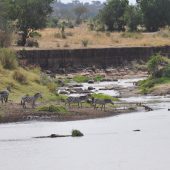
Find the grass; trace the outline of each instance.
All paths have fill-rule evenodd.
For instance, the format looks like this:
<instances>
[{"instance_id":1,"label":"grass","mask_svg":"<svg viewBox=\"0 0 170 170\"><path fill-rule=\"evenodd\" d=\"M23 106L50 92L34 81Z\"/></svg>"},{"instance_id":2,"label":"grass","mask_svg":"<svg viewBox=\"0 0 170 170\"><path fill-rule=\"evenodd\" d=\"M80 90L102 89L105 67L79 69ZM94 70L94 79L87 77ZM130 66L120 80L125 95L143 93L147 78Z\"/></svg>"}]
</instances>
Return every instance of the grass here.
<instances>
[{"instance_id":1,"label":"grass","mask_svg":"<svg viewBox=\"0 0 170 170\"><path fill-rule=\"evenodd\" d=\"M135 46L157 46L170 45L170 40L167 36L167 34L169 38L169 31L164 31L153 33L131 33L127 32L123 33L119 32L109 32L111 33L103 32L99 32L91 31L89 30L87 24L83 24L78 27L73 28L75 29L66 28L65 31L65 35L70 34L73 36L67 36L67 39L61 39L59 35L61 31L57 28L48 28L41 30L38 31L42 36L38 38L39 48L47 48L51 49L58 48L63 48L68 44L70 49L71 48L84 48L86 47L82 47L82 40L87 40L93 43L88 43L88 48L93 48L110 47ZM57 38L56 34L57 35L59 36L58 38Z\"/></svg>"},{"instance_id":2,"label":"grass","mask_svg":"<svg viewBox=\"0 0 170 170\"><path fill-rule=\"evenodd\" d=\"M93 78L91 78L87 76L78 75L74 77L73 76L73 80L78 83L85 83L89 81L90 80L94 80L96 82L101 81L104 77L100 75L97 75Z\"/></svg>"},{"instance_id":3,"label":"grass","mask_svg":"<svg viewBox=\"0 0 170 170\"><path fill-rule=\"evenodd\" d=\"M78 75L77 75L73 77L73 80L78 83L84 83L89 81L91 79L86 76Z\"/></svg>"},{"instance_id":4,"label":"grass","mask_svg":"<svg viewBox=\"0 0 170 170\"><path fill-rule=\"evenodd\" d=\"M92 94L92 97L99 99L109 99L113 101L118 101L120 99L116 98L115 98L111 96L100 93L98 94Z\"/></svg>"},{"instance_id":5,"label":"grass","mask_svg":"<svg viewBox=\"0 0 170 170\"><path fill-rule=\"evenodd\" d=\"M165 77L157 78L154 79L150 77L151 78L146 79L148 80L143 80L139 82L139 88L141 92L141 93L146 94L150 93L151 91L152 93L153 88L158 85L165 84L166 84L170 83L170 79L169 77Z\"/></svg>"},{"instance_id":6,"label":"grass","mask_svg":"<svg viewBox=\"0 0 170 170\"><path fill-rule=\"evenodd\" d=\"M39 111L51 112L54 113L54 112L57 113L64 113L62 114L68 113L68 110L63 106L58 106L51 105L47 106L43 106L36 109Z\"/></svg>"},{"instance_id":7,"label":"grass","mask_svg":"<svg viewBox=\"0 0 170 170\"><path fill-rule=\"evenodd\" d=\"M15 53L11 52L13 51L8 51L8 49L0 49L0 58L5 57L7 56L8 60L13 62L6 62L8 63L8 67L7 67L0 62L0 90L6 89L6 87L10 86L11 88L11 92L9 98L9 99L14 101L15 102L19 102L22 96L27 94L32 95L33 95L38 92L42 92L43 97L42 101L52 101L61 100L65 98L64 96L58 95L57 94L53 92L54 88L54 84L48 84L50 83L54 83L50 81L48 83L47 79L46 82L47 84L41 82L40 69L38 68L28 68L24 69L24 68L18 66L18 63L16 59Z\"/></svg>"}]
</instances>

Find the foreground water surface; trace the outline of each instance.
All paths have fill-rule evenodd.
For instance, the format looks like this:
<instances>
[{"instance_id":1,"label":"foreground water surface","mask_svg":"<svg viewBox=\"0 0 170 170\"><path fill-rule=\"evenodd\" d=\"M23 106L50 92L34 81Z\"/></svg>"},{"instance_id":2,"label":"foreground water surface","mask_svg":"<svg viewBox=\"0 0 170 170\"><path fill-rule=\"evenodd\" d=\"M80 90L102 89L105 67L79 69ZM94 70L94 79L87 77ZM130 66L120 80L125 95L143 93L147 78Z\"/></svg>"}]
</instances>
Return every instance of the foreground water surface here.
<instances>
[{"instance_id":1,"label":"foreground water surface","mask_svg":"<svg viewBox=\"0 0 170 170\"><path fill-rule=\"evenodd\" d=\"M170 97L149 97L136 97L125 99L124 100L129 101L148 102L150 107L154 108L154 111L150 112L141 112L126 114L108 118L68 122L28 122L20 123L0 124L0 170L52 170L56 169L61 170L170 170L170 112L168 112L168 108L170 108ZM71 138L35 139L32 137L41 136L47 136L53 133L62 135L67 134L71 134L71 129L78 129L83 132L85 136L80 138ZM140 130L139 132L135 132L134 130Z\"/></svg>"}]
</instances>

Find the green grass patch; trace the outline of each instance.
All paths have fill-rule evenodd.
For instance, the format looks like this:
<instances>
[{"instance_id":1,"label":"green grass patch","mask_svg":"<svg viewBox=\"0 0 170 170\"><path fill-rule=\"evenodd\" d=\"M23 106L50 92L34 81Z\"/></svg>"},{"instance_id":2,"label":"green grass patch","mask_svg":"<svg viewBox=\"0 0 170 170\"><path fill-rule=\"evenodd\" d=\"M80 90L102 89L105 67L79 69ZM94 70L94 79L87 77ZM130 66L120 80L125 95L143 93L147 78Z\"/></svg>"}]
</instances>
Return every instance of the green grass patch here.
<instances>
[{"instance_id":1,"label":"green grass patch","mask_svg":"<svg viewBox=\"0 0 170 170\"><path fill-rule=\"evenodd\" d=\"M64 106L60 106L56 105L57 106L51 105L49 106L42 106L37 109L38 111L42 111L56 113L68 113L68 111Z\"/></svg>"},{"instance_id":2,"label":"green grass patch","mask_svg":"<svg viewBox=\"0 0 170 170\"><path fill-rule=\"evenodd\" d=\"M96 75L94 79L95 82L98 82L103 80L104 76L98 75Z\"/></svg>"},{"instance_id":3,"label":"green grass patch","mask_svg":"<svg viewBox=\"0 0 170 170\"><path fill-rule=\"evenodd\" d=\"M162 78L158 78L152 79L154 78L149 78L146 80L139 81L138 86L139 84L139 88L141 91L141 93L146 94L150 93L151 92L153 87L157 85L170 83L170 78L168 77L160 77Z\"/></svg>"},{"instance_id":4,"label":"green grass patch","mask_svg":"<svg viewBox=\"0 0 170 170\"><path fill-rule=\"evenodd\" d=\"M75 82L80 83L84 83L89 81L91 79L89 77L80 75L76 75L78 76L74 76L73 79Z\"/></svg>"},{"instance_id":5,"label":"green grass patch","mask_svg":"<svg viewBox=\"0 0 170 170\"><path fill-rule=\"evenodd\" d=\"M109 99L113 101L119 101L119 99L117 98L115 98L111 96L100 93L98 94L92 94L92 97L99 99Z\"/></svg>"}]
</instances>

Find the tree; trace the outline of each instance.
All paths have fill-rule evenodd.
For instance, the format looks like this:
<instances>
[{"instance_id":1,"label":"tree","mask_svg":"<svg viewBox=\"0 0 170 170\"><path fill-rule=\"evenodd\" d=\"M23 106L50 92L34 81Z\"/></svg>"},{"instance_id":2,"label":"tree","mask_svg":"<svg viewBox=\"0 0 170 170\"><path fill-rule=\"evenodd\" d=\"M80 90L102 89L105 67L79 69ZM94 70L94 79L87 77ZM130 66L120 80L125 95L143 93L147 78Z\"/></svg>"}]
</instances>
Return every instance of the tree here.
<instances>
[{"instance_id":1,"label":"tree","mask_svg":"<svg viewBox=\"0 0 170 170\"><path fill-rule=\"evenodd\" d=\"M75 9L74 7L74 12L76 16L76 23L79 24L81 23L82 17L84 14L88 12L87 8L83 5L81 5L77 6Z\"/></svg>"},{"instance_id":2,"label":"tree","mask_svg":"<svg viewBox=\"0 0 170 170\"><path fill-rule=\"evenodd\" d=\"M17 20L19 30L23 31L24 33L24 38L23 45L25 45L26 39L28 35L29 29L37 29L42 28L46 26L48 14L49 15L52 11L51 3L55 0L5 0L8 1L9 6L8 11L9 18L13 20Z\"/></svg>"},{"instance_id":3,"label":"tree","mask_svg":"<svg viewBox=\"0 0 170 170\"><path fill-rule=\"evenodd\" d=\"M129 29L129 31L137 31L139 25L142 25L142 13L139 7L137 6L130 5L127 10L126 13L125 17L126 19L127 25Z\"/></svg>"},{"instance_id":4,"label":"tree","mask_svg":"<svg viewBox=\"0 0 170 170\"><path fill-rule=\"evenodd\" d=\"M153 78L158 78L156 77L162 76L158 74L160 74L161 66L166 65L167 65L167 62L164 56L163 58L162 56L158 54L153 56L152 56L150 60L149 60L147 64L149 73L150 73Z\"/></svg>"},{"instance_id":5,"label":"tree","mask_svg":"<svg viewBox=\"0 0 170 170\"><path fill-rule=\"evenodd\" d=\"M147 30L153 32L151 31L156 31L161 27L163 27L167 25L170 25L170 0L137 0L137 2L141 9L143 14L144 20L144 24Z\"/></svg>"},{"instance_id":6,"label":"tree","mask_svg":"<svg viewBox=\"0 0 170 170\"><path fill-rule=\"evenodd\" d=\"M120 31L124 31L125 29L126 22L125 19L125 13L129 3L128 0L108 0L105 5L104 7L100 12L98 16L99 20L104 24L107 26L109 31L115 31L113 30Z\"/></svg>"}]
</instances>

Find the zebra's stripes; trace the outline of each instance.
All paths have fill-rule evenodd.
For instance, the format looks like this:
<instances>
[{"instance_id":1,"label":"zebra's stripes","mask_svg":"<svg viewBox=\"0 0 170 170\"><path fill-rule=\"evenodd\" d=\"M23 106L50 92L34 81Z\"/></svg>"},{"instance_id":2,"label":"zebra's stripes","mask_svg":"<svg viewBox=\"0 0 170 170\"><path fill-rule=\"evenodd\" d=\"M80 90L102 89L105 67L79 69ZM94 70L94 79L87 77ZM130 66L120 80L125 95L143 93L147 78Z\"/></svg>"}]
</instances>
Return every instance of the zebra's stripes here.
<instances>
[{"instance_id":1,"label":"zebra's stripes","mask_svg":"<svg viewBox=\"0 0 170 170\"><path fill-rule=\"evenodd\" d=\"M92 102L94 106L94 109L97 109L97 104L100 105L101 105L101 110L103 110L103 107L105 112L105 106L106 104L110 104L114 105L114 104L111 99L98 99L92 98Z\"/></svg>"},{"instance_id":2,"label":"zebra's stripes","mask_svg":"<svg viewBox=\"0 0 170 170\"><path fill-rule=\"evenodd\" d=\"M5 90L4 91L0 91L0 99L3 104L3 102L7 103L8 102L9 92L10 91Z\"/></svg>"},{"instance_id":3,"label":"zebra's stripes","mask_svg":"<svg viewBox=\"0 0 170 170\"><path fill-rule=\"evenodd\" d=\"M77 103L78 107L82 107L82 103L87 101L88 99L88 95L86 96L73 97L71 96L66 99L65 104L66 106L68 104L70 108L71 103Z\"/></svg>"},{"instance_id":4,"label":"zebra's stripes","mask_svg":"<svg viewBox=\"0 0 170 170\"><path fill-rule=\"evenodd\" d=\"M33 109L35 107L35 103L37 99L38 101L38 98L42 98L42 94L41 93L37 93L33 96L26 95L21 98L21 106L22 104L23 108L26 108L26 103L30 103Z\"/></svg>"}]
</instances>

